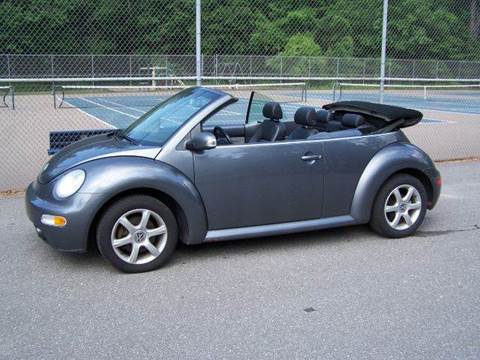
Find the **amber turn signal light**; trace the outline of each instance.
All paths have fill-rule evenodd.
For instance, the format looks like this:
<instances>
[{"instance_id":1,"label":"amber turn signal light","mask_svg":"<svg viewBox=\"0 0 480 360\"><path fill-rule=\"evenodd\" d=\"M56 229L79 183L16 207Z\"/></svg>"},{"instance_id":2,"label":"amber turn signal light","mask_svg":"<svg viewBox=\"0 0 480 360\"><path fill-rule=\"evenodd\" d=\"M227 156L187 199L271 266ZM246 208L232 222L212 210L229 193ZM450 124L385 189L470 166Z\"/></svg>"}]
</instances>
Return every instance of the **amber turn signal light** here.
<instances>
[{"instance_id":1,"label":"amber turn signal light","mask_svg":"<svg viewBox=\"0 0 480 360\"><path fill-rule=\"evenodd\" d=\"M44 214L43 216L42 214L41 220L42 224L50 226L59 227L64 227L67 223L67 219L61 216L51 215Z\"/></svg>"}]
</instances>

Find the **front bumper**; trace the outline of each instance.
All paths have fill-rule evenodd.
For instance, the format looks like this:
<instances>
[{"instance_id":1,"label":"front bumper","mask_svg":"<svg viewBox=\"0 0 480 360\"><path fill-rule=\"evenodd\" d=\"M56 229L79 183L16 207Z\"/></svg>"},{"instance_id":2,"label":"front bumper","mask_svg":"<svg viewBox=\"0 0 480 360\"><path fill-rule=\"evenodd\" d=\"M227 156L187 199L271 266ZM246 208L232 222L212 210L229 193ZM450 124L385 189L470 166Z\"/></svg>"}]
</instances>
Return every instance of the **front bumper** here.
<instances>
[{"instance_id":1,"label":"front bumper","mask_svg":"<svg viewBox=\"0 0 480 360\"><path fill-rule=\"evenodd\" d=\"M52 186L48 184L44 185L34 182L28 187L25 198L25 202L27 215L35 227L39 236L53 247L61 251L76 252L85 252L87 249L89 233L93 214L95 214L97 206L96 196L92 194L85 194L77 193L66 199L60 201L55 199L52 195ZM43 214L63 216L67 219L67 224L63 227L55 227L46 225L41 223L41 217Z\"/></svg>"},{"instance_id":2,"label":"front bumper","mask_svg":"<svg viewBox=\"0 0 480 360\"><path fill-rule=\"evenodd\" d=\"M432 186L432 192L431 197L429 200L427 207L429 210L433 209L437 203L440 196L441 190L441 175L437 168L433 167L428 169L425 172L429 178L430 182Z\"/></svg>"}]
</instances>

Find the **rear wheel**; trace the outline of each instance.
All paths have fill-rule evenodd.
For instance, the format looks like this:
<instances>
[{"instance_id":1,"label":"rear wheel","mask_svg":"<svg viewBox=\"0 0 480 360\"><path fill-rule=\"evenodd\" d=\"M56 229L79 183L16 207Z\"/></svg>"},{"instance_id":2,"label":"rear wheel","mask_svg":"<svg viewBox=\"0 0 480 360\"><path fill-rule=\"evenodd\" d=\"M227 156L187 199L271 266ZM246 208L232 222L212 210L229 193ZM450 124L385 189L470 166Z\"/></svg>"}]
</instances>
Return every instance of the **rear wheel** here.
<instances>
[{"instance_id":1,"label":"rear wheel","mask_svg":"<svg viewBox=\"0 0 480 360\"><path fill-rule=\"evenodd\" d=\"M141 272L148 271L158 268L166 262L176 247L178 236L177 224L174 216L170 209L161 202L153 197L142 195L137 195L121 199L111 205L100 219L97 229L97 245L102 255L113 265L118 269L125 272Z\"/></svg>"},{"instance_id":2,"label":"rear wheel","mask_svg":"<svg viewBox=\"0 0 480 360\"><path fill-rule=\"evenodd\" d=\"M391 178L382 186L377 195L374 205L370 225L375 232L387 237L396 238L408 236L415 232L423 222L426 213L427 197L427 193L424 186L420 180L408 174L400 174Z\"/></svg>"}]
</instances>

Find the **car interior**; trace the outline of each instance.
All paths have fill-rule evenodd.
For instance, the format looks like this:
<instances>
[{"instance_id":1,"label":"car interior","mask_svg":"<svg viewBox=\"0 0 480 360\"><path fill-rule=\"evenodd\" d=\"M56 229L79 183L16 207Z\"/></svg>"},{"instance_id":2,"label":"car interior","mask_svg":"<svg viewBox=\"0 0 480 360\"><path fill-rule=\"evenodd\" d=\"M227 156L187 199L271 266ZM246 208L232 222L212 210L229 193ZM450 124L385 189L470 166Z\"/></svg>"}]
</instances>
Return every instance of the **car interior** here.
<instances>
[{"instance_id":1,"label":"car interior","mask_svg":"<svg viewBox=\"0 0 480 360\"><path fill-rule=\"evenodd\" d=\"M323 109L317 110L311 106L302 106L295 111L293 120L284 119L281 103L270 101L263 105L262 113L264 119L256 122L240 125L225 125L207 126L202 125L202 131L211 131L216 136L218 145L263 143L285 141L332 139L347 138L372 133L380 129L375 125L375 119L367 119L364 115L342 112L333 112Z\"/></svg>"}]
</instances>

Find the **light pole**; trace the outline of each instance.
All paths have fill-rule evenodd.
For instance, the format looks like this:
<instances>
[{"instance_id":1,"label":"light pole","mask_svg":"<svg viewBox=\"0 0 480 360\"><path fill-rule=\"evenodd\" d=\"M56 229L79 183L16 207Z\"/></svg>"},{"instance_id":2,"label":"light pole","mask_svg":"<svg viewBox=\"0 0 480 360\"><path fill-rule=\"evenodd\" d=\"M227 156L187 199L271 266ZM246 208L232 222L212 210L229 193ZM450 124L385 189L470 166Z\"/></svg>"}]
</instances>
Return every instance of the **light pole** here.
<instances>
[{"instance_id":1,"label":"light pole","mask_svg":"<svg viewBox=\"0 0 480 360\"><path fill-rule=\"evenodd\" d=\"M388 0L384 0L383 5L383 18L382 33L381 56L380 82L380 103L384 103L384 98L385 76L386 54L387 36L388 14Z\"/></svg>"},{"instance_id":2,"label":"light pole","mask_svg":"<svg viewBox=\"0 0 480 360\"><path fill-rule=\"evenodd\" d=\"M201 51L201 0L196 0L196 82L197 86L201 86L202 78L202 62L201 56L202 58Z\"/></svg>"}]
</instances>

